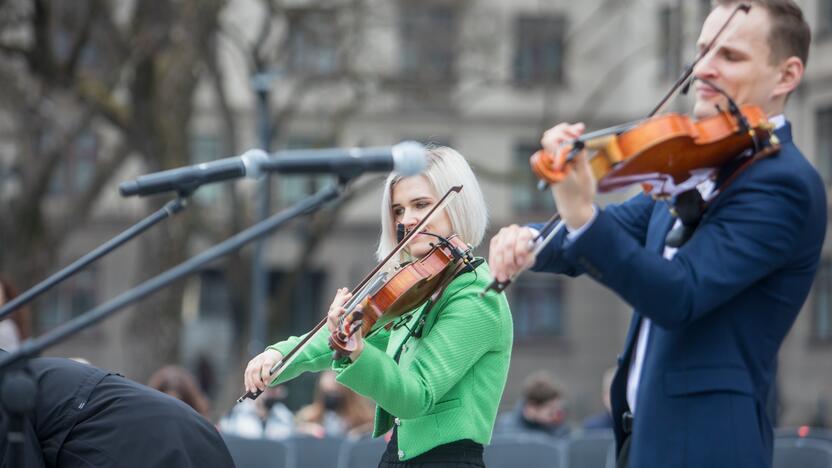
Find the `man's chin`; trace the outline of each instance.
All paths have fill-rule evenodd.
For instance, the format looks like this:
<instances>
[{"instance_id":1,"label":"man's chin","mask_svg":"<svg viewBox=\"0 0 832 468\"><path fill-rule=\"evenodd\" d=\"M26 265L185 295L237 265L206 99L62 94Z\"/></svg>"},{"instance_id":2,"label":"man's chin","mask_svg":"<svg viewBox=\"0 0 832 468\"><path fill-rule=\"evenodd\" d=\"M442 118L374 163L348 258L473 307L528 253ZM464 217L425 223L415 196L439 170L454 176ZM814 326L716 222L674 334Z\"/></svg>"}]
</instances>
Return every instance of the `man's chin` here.
<instances>
[{"instance_id":1,"label":"man's chin","mask_svg":"<svg viewBox=\"0 0 832 468\"><path fill-rule=\"evenodd\" d=\"M697 101L694 105L692 113L695 119L697 120L717 115L718 113L716 102L706 101Z\"/></svg>"}]
</instances>

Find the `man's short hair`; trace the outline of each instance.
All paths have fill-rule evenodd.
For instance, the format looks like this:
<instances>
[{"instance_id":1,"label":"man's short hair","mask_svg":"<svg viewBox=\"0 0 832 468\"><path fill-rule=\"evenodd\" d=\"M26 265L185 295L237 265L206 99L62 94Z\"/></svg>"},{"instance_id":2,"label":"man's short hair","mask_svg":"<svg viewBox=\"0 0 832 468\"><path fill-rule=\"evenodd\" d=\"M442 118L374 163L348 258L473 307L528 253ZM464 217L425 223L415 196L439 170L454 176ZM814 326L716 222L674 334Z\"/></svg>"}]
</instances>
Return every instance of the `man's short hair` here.
<instances>
[{"instance_id":1,"label":"man's short hair","mask_svg":"<svg viewBox=\"0 0 832 468\"><path fill-rule=\"evenodd\" d=\"M811 39L811 31L799 6L792 0L713 0L714 5L728 7L740 3L750 3L761 7L767 11L770 22L770 28L768 42L770 49L769 63L777 64L792 56L800 58L805 66L807 64Z\"/></svg>"},{"instance_id":2,"label":"man's short hair","mask_svg":"<svg viewBox=\"0 0 832 468\"><path fill-rule=\"evenodd\" d=\"M543 371L539 371L530 375L525 379L523 387L524 391L524 398L526 402L538 406L561 397L562 393L554 379L548 372Z\"/></svg>"}]
</instances>

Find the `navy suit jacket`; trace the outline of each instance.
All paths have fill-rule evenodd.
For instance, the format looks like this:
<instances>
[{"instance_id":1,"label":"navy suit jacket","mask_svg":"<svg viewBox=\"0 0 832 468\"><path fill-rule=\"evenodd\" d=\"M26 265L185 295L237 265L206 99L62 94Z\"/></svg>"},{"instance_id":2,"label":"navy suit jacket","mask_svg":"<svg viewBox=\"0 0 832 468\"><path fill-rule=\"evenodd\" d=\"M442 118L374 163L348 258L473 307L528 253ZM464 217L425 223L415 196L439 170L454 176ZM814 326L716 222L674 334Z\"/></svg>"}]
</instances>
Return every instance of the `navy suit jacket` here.
<instances>
[{"instance_id":1,"label":"navy suit jacket","mask_svg":"<svg viewBox=\"0 0 832 468\"><path fill-rule=\"evenodd\" d=\"M636 336L643 316L652 320L638 392L630 455L631 467L770 467L772 462L772 428L765 411L766 399L772 383L778 350L808 295L817 268L826 229L826 197L823 182L793 143L788 123L776 132L782 146L778 154L753 164L726 187L706 211L696 231L670 261L662 257L665 237L674 222L667 203L642 195L599 211L596 220L576 239L567 243L562 232L540 254L533 269L575 275L585 273L609 288L636 309L610 392L618 449L624 438L620 415L627 410L626 383Z\"/></svg>"}]
</instances>

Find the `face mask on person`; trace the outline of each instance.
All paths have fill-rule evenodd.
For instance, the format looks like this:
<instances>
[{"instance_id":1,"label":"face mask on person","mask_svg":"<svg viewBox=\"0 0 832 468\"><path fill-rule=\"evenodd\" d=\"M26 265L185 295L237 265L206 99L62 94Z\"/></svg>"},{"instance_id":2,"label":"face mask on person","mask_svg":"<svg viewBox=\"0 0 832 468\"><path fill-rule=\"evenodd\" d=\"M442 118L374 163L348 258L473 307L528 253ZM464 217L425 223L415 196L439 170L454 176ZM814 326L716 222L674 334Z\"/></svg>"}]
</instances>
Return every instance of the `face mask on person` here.
<instances>
[{"instance_id":1,"label":"face mask on person","mask_svg":"<svg viewBox=\"0 0 832 468\"><path fill-rule=\"evenodd\" d=\"M334 411L338 411L341 407L343 403L343 396L339 394L333 393L328 393L324 395L324 406L327 410Z\"/></svg>"},{"instance_id":2,"label":"face mask on person","mask_svg":"<svg viewBox=\"0 0 832 468\"><path fill-rule=\"evenodd\" d=\"M271 410L275 405L283 403L283 398L277 397L271 396L273 397L269 397L264 400L264 405L266 409L267 410Z\"/></svg>"}]
</instances>

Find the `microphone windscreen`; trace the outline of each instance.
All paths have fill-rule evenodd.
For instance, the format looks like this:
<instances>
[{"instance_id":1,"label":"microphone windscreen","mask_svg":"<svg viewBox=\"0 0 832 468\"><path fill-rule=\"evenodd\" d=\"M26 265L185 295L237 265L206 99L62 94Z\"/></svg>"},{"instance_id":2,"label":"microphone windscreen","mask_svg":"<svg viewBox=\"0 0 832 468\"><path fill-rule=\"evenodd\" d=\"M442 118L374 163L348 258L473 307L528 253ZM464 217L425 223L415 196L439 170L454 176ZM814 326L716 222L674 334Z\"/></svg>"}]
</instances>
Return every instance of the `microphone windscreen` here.
<instances>
[{"instance_id":1,"label":"microphone windscreen","mask_svg":"<svg viewBox=\"0 0 832 468\"><path fill-rule=\"evenodd\" d=\"M427 165L427 152L423 144L413 141L404 141L393 146L392 152L394 163L394 171L403 177L407 177L417 175L424 171Z\"/></svg>"}]
</instances>

